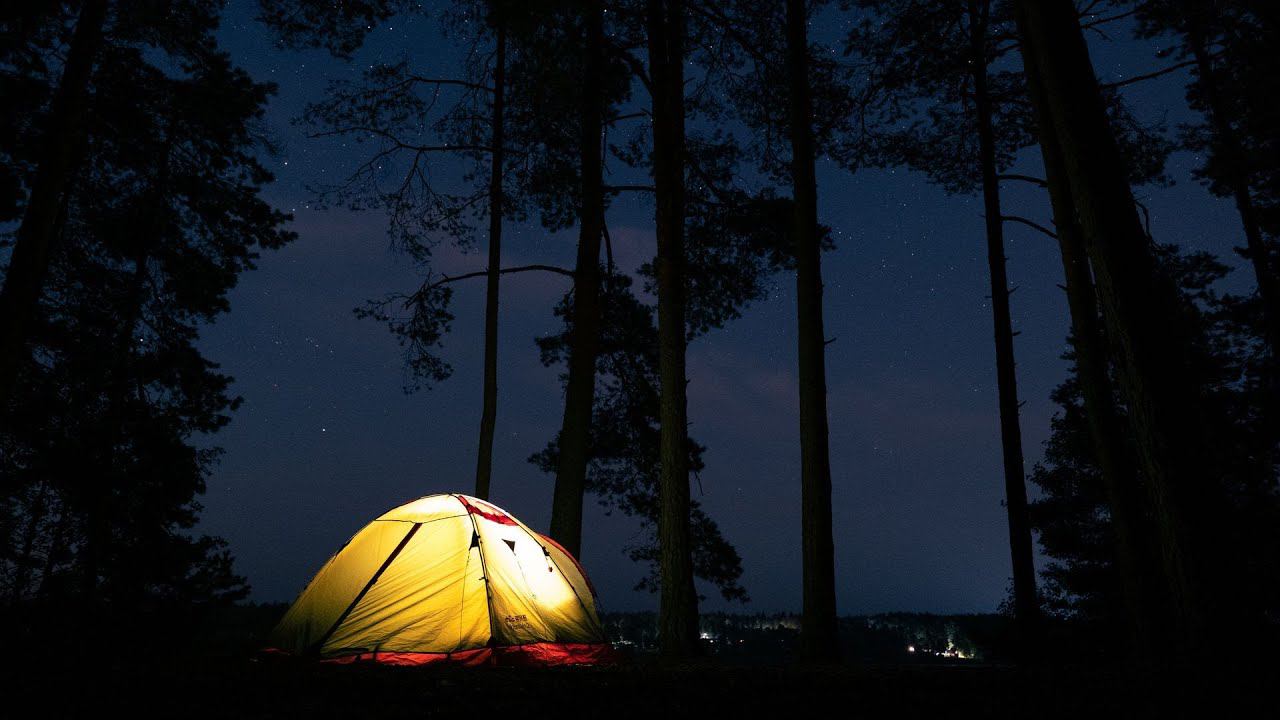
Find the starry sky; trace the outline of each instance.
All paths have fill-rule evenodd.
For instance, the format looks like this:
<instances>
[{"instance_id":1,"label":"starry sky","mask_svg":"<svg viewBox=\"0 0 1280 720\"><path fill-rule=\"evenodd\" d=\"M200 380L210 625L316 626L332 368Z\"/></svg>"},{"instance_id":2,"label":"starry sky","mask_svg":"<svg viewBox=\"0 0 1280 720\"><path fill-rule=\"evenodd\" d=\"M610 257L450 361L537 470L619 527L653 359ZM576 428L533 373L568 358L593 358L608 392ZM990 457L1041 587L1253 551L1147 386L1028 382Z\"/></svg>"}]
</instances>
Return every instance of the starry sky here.
<instances>
[{"instance_id":1,"label":"starry sky","mask_svg":"<svg viewBox=\"0 0 1280 720\"><path fill-rule=\"evenodd\" d=\"M207 441L226 450L209 482L201 530L226 538L258 601L290 601L321 563L365 523L392 507L425 494L471 490L480 407L483 283L456 286L454 322L444 353L456 373L433 390L406 395L403 353L385 327L352 314L365 300L415 287L421 278L408 260L392 251L381 214L317 208L311 187L343 177L369 150L343 141L310 139L294 121L334 78L352 78L371 64L405 59L442 77L455 70L457 52L428 19L399 17L377 29L350 63L322 53L279 50L254 18L254 1L232 0L218 37L235 61L258 79L279 84L262 127L281 148L264 162L278 175L265 197L295 215L296 243L265 256L231 294L231 311L205 330L201 347L232 376L244 402L229 427ZM979 197L949 196L917 174L891 169L850 174L825 161L819 167L820 214L838 245L824 260L829 400L839 610L847 614L889 611L988 612L1005 597L1010 571L1004 508L987 266ZM800 609L799 472L793 278L782 275L743 318L692 343L688 359L690 432L708 447L705 470L692 490L743 556L748 606L729 605L710 591L703 608L772 612ZM500 330L500 392L492 500L536 529L546 530L553 480L525 461L557 431L563 406L557 369L541 366L533 339L559 329L550 310L568 287L561 276L528 272L504 278ZM1006 237L1012 300L1027 469L1040 459L1054 409L1048 394L1063 377L1067 316L1058 254L1050 238L1010 225ZM1138 188L1158 240L1213 251L1239 267L1230 249L1243 243L1230 204L1212 197L1190 176L1198 158L1180 153L1171 162L1172 187ZM656 608L656 597L632 589L642 571L621 553L638 531L633 521L605 513L588 497L582 557L608 611ZM641 199L623 198L610 209L609 221L618 263L632 271L653 254L652 206ZM504 264L572 264L576 235L508 222L504 242ZM1130 41L1124 28L1112 28L1110 41L1092 37L1094 63L1103 82L1158 68L1159 41ZM1175 74L1125 90L1139 117L1169 124L1195 120L1182 99L1183 76ZM1047 199L1036 189L1009 187L1004 197L1007 212L1049 223ZM445 245L435 257L436 270L450 274L484 269L484 257ZM1039 173L1035 151L1020 157L1017 171ZM1238 270L1226 281L1231 289L1248 289L1248 274Z\"/></svg>"}]
</instances>

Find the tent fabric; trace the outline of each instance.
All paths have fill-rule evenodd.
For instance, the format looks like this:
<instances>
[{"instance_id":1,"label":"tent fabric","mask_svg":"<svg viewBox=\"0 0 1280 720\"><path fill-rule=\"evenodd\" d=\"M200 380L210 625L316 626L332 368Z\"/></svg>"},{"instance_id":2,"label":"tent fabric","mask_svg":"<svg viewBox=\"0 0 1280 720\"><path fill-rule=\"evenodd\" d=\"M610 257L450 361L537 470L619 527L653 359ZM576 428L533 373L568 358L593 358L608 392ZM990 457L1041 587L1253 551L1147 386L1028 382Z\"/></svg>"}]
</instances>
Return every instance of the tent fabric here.
<instances>
[{"instance_id":1,"label":"tent fabric","mask_svg":"<svg viewBox=\"0 0 1280 720\"><path fill-rule=\"evenodd\" d=\"M580 564L557 543L535 532L498 507L465 494L430 495L391 510L362 528L323 566L291 606L270 637L270 652L315 657L328 662L370 661L394 665L591 664L611 661L613 654L596 611L596 595Z\"/></svg>"}]
</instances>

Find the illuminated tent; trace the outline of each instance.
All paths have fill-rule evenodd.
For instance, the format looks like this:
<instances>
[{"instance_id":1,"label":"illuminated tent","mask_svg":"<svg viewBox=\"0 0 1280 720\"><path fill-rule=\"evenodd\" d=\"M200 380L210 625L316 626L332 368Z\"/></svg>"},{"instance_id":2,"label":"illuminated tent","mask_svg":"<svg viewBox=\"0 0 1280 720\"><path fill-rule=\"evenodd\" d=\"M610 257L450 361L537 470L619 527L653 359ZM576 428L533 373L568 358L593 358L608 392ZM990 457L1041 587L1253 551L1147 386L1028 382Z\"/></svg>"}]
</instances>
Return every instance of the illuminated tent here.
<instances>
[{"instance_id":1,"label":"illuminated tent","mask_svg":"<svg viewBox=\"0 0 1280 720\"><path fill-rule=\"evenodd\" d=\"M459 493L427 496L389 511L360 530L321 569L301 593L271 635L269 651L339 662L372 661L401 665L453 662L466 665L599 663L613 655L596 612L594 591L579 563L554 541L536 532L492 504Z\"/></svg>"}]
</instances>

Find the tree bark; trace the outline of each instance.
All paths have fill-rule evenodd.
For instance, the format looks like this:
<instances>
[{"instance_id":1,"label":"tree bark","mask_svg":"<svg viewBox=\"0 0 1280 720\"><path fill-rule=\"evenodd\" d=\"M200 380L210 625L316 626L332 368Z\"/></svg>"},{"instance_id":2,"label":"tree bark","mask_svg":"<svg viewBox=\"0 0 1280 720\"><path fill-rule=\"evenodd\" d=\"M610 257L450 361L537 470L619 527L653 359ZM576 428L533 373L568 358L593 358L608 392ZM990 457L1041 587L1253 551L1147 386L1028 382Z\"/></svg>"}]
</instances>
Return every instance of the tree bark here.
<instances>
[{"instance_id":1,"label":"tree bark","mask_svg":"<svg viewBox=\"0 0 1280 720\"><path fill-rule=\"evenodd\" d=\"M69 545L68 538L73 520L73 515L63 501L59 509L59 517L54 526L48 546L40 582L36 592L37 599L46 600L53 595L55 583L55 571L58 567L69 556Z\"/></svg>"},{"instance_id":2,"label":"tree bark","mask_svg":"<svg viewBox=\"0 0 1280 720\"><path fill-rule=\"evenodd\" d=\"M825 374L825 340L822 303L821 251L817 212L817 195L807 35L807 14L804 0L786 0L786 34L790 136L792 156L792 176L795 211L794 224L797 279L799 418L800 422L803 598L800 645L800 657L807 662L832 662L839 658L836 606L826 379Z\"/></svg>"},{"instance_id":3,"label":"tree bark","mask_svg":"<svg viewBox=\"0 0 1280 720\"><path fill-rule=\"evenodd\" d=\"M564 414L558 440L559 458L554 492L550 535L575 557L580 553L584 493L594 398L594 385L599 342L601 278L599 261L604 221L601 135L603 107L602 73L603 57L603 10L600 0L586 0L583 17L584 50L580 115L580 230L575 272L569 359Z\"/></svg>"},{"instance_id":4,"label":"tree bark","mask_svg":"<svg viewBox=\"0 0 1280 720\"><path fill-rule=\"evenodd\" d=\"M684 9L682 0L647 0L649 65L653 96L653 173L655 186L657 251L655 263L657 288L660 395L660 475L659 498L660 591L659 636L662 655L669 658L683 658L698 654L697 598L694 586L691 550L687 428L686 361L684 211Z\"/></svg>"},{"instance_id":5,"label":"tree bark","mask_svg":"<svg viewBox=\"0 0 1280 720\"><path fill-rule=\"evenodd\" d=\"M1204 522L1213 474L1201 418L1198 387L1190 377L1190 333L1174 281L1161 271L1144 230L1127 181L1128 174L1110 128L1102 97L1071 0L1018 0L1016 7L1022 51L1041 91L1031 99L1050 122L1039 127L1042 137L1050 132L1059 147L1093 272L1107 334L1113 350L1119 386L1146 483L1146 500L1156 524L1164 585L1170 601L1174 638L1179 654L1185 656L1202 643L1206 610L1194 554L1202 538L1193 522Z\"/></svg>"},{"instance_id":6,"label":"tree bark","mask_svg":"<svg viewBox=\"0 0 1280 720\"><path fill-rule=\"evenodd\" d=\"M1052 133L1043 134L1040 144L1064 273L1064 284L1072 323L1073 349L1093 454L1102 475L1114 536L1116 569L1126 617L1127 640L1134 655L1144 661L1159 654L1152 629L1161 625L1163 598L1153 591L1151 568L1157 560L1149 541L1152 533L1143 505L1143 489L1137 468L1124 442L1125 433L1114 398L1105 339L1099 321L1099 309L1089 262L1061 152ZM1041 92L1034 72L1028 71L1028 89L1033 97ZM1035 102L1038 112L1037 122L1050 126L1053 121L1043 113L1044 102Z\"/></svg>"},{"instance_id":7,"label":"tree bark","mask_svg":"<svg viewBox=\"0 0 1280 720\"><path fill-rule=\"evenodd\" d=\"M1012 565L1015 621L1018 627L1018 644L1021 657L1028 660L1036 650L1040 611L1036 585L1032 535L1029 516L1018 400L1012 325L1003 235L1003 224L988 76L987 29L990 3L970 0L971 65L978 136L993 317L1000 430L1001 435L1006 505Z\"/></svg>"},{"instance_id":8,"label":"tree bark","mask_svg":"<svg viewBox=\"0 0 1280 720\"><path fill-rule=\"evenodd\" d=\"M496 38L491 136L491 174L489 192L489 238L486 298L482 414L479 439L475 485L475 497L488 500L490 492L493 448L497 407L497 359L500 273L501 267L501 239L504 201L503 176L505 157L504 108L505 90L506 36L505 20L500 11L495 11L494 21Z\"/></svg>"},{"instance_id":9,"label":"tree bark","mask_svg":"<svg viewBox=\"0 0 1280 720\"><path fill-rule=\"evenodd\" d=\"M0 297L0 404L7 402L13 390L17 373L27 353L26 346L48 271L52 251L56 241L56 229L65 191L70 183L74 156L86 136L85 113L91 77L102 42L107 6L106 0L86 0L81 9L61 80L51 106L37 168L24 214L18 229Z\"/></svg>"},{"instance_id":10,"label":"tree bark","mask_svg":"<svg viewBox=\"0 0 1280 720\"><path fill-rule=\"evenodd\" d=\"M13 561L13 577L10 592L10 606L17 607L21 601L30 596L28 585L32 572L35 545L42 532L42 525L47 517L50 491L48 483L38 479L38 486L34 500L25 509L25 521L21 545L15 554Z\"/></svg>"}]
</instances>

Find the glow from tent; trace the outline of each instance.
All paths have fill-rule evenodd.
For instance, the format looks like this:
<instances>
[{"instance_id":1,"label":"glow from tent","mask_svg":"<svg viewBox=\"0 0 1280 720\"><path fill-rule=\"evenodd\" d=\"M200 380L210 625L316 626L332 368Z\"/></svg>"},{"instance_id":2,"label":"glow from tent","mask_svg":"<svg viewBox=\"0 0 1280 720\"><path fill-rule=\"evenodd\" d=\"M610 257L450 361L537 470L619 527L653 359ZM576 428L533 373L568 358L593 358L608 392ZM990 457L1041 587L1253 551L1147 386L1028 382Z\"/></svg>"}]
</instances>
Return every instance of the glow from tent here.
<instances>
[{"instance_id":1,"label":"glow from tent","mask_svg":"<svg viewBox=\"0 0 1280 720\"><path fill-rule=\"evenodd\" d=\"M559 572L541 546L535 542L524 542L517 545L517 557L533 595L540 604L556 611L561 611L577 605L578 600L568 579Z\"/></svg>"}]
</instances>

